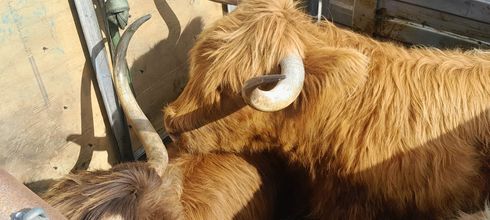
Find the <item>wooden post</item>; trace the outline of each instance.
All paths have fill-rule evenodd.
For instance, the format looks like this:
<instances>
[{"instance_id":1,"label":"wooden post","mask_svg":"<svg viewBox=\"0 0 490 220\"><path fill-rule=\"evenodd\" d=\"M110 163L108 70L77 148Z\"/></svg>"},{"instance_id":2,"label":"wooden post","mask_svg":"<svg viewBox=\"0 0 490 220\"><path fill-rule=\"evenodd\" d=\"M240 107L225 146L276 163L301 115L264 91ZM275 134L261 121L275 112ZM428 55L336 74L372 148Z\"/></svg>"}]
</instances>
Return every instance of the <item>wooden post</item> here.
<instances>
[{"instance_id":1,"label":"wooden post","mask_svg":"<svg viewBox=\"0 0 490 220\"><path fill-rule=\"evenodd\" d=\"M353 29L362 31L370 35L372 35L375 31L376 14L377 4L377 0L355 0L354 5L352 19L352 24Z\"/></svg>"}]
</instances>

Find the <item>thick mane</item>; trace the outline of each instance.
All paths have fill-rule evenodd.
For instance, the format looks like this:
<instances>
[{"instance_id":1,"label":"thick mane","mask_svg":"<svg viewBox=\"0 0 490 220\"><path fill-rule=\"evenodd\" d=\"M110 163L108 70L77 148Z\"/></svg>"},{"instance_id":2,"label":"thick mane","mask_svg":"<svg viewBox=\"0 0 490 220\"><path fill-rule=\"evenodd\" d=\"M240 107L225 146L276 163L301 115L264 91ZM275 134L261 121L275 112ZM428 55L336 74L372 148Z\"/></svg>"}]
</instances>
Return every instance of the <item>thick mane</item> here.
<instances>
[{"instance_id":1,"label":"thick mane","mask_svg":"<svg viewBox=\"0 0 490 220\"><path fill-rule=\"evenodd\" d=\"M289 53L297 49L302 54L304 31L303 26L310 23L307 16L295 10L296 4L292 1L270 1L266 3L258 1L244 1L238 8L229 15L221 19L210 28L202 33L201 37L191 51L191 73L196 77L200 77L199 83L186 87L190 89L206 85L201 91L195 90L205 96L214 93L219 86L225 86L238 94L244 81L253 77L270 73L277 68L277 63Z\"/></svg>"},{"instance_id":2,"label":"thick mane","mask_svg":"<svg viewBox=\"0 0 490 220\"><path fill-rule=\"evenodd\" d=\"M174 190L179 190L178 184L170 185L169 182L175 180L169 177L165 182L157 175L156 171L147 165L149 164L139 163L126 163L118 165L107 171L96 171L90 172L84 171L70 175L56 184L52 189L43 196L48 202L63 213L63 214L71 219L155 219L154 213L160 213L161 217L167 217L173 219L178 219L182 211L177 204L179 203L179 198L178 193L173 193ZM164 206L170 206L174 208L173 212L169 212L164 216L163 212L159 212ZM172 171L166 171L172 177L177 179L179 175L171 174Z\"/></svg>"},{"instance_id":3,"label":"thick mane","mask_svg":"<svg viewBox=\"0 0 490 220\"><path fill-rule=\"evenodd\" d=\"M411 150L452 131L459 126L479 117L478 123L465 125L466 130L453 134L461 138L476 135L482 137L489 135L489 119L487 111L490 106L490 91L486 82L490 82L490 61L477 56L454 51L448 52L424 49L408 49L409 56L394 58L388 50L384 57L372 56L368 58L355 51L340 48L333 50L314 51L310 61L306 57L306 62L316 62L310 65L320 70L307 71L307 73L329 74L320 85L306 87L305 100L329 100L314 103L319 108L328 109L332 112L320 112L310 118L323 119L326 142L321 145L333 147L332 152L350 148L350 152L345 152L345 156L352 157L368 154L365 150L369 149L374 158L370 160L365 160L358 157L351 160L370 162L364 166L369 167L381 161L389 158L395 153L402 153ZM343 94L338 92L340 86L354 88ZM335 61L335 57L340 57L343 51L349 54ZM332 99L337 108L328 107ZM325 151L316 155L326 155ZM304 106L303 110L313 107ZM390 146L389 151L383 146ZM312 133L324 132L316 130ZM335 134L335 138L327 136ZM347 137L359 137L353 139ZM334 73L345 71L339 74ZM329 56L331 61L327 61Z\"/></svg>"},{"instance_id":4,"label":"thick mane","mask_svg":"<svg viewBox=\"0 0 490 220\"><path fill-rule=\"evenodd\" d=\"M448 202L463 208L471 205L451 198L480 198L478 189L485 188L486 176L480 176L481 169L488 171L488 165L478 160L489 161L488 148L490 144L490 60L487 52L450 50L445 51L425 48L406 48L390 43L376 43L359 35L331 27L328 30L337 34L326 34L333 38L325 38L325 47L320 49L306 48L305 65L307 75L304 90L300 100L302 104L296 119L289 118L292 124L285 129L283 139L286 146L302 143L294 151L293 159L302 161L308 167L313 169L312 176L330 170L355 183L364 183L370 194L387 198L397 198L397 210L409 209L414 197L418 208L441 210ZM299 140L289 140L290 130L298 127ZM381 176L385 177L382 182L378 181ZM338 42L330 46L328 42ZM350 39L348 44L343 39Z\"/></svg>"}]
</instances>

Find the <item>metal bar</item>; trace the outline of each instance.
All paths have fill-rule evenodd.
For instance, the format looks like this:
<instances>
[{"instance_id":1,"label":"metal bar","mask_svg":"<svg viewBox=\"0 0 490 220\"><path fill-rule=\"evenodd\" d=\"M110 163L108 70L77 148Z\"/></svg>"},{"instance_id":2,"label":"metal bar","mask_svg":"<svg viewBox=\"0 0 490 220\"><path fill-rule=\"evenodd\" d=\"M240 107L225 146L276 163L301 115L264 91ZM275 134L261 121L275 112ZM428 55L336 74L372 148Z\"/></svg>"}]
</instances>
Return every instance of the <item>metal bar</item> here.
<instances>
[{"instance_id":1,"label":"metal bar","mask_svg":"<svg viewBox=\"0 0 490 220\"><path fill-rule=\"evenodd\" d=\"M318 4L317 17L317 22L320 22L322 18L323 2L322 0L318 0Z\"/></svg>"},{"instance_id":2,"label":"metal bar","mask_svg":"<svg viewBox=\"0 0 490 220\"><path fill-rule=\"evenodd\" d=\"M236 5L227 4L223 5L226 7L226 13L229 13L235 10L237 7Z\"/></svg>"},{"instance_id":3,"label":"metal bar","mask_svg":"<svg viewBox=\"0 0 490 220\"><path fill-rule=\"evenodd\" d=\"M106 38L111 40L108 40L109 50L110 48L111 59L112 65L114 65L114 61L115 51L120 39L119 26L113 23L114 22L109 22L108 17L106 10L106 1L104 0L99 0L98 5L100 8L100 12L104 21L104 23L106 34ZM135 94L135 90L134 90L132 73L129 70L127 76L129 81L129 85L134 94Z\"/></svg>"},{"instance_id":4,"label":"metal bar","mask_svg":"<svg viewBox=\"0 0 490 220\"><path fill-rule=\"evenodd\" d=\"M101 93L108 120L116 140L119 151L119 158L123 161L130 161L134 160L129 134L123 115L122 110L118 102L114 89L110 68L101 34L94 7L92 1L82 0L74 0L81 26L91 59L92 65L95 71L98 85Z\"/></svg>"},{"instance_id":5,"label":"metal bar","mask_svg":"<svg viewBox=\"0 0 490 220\"><path fill-rule=\"evenodd\" d=\"M307 8L309 15L314 16L312 17L316 17L318 16L319 6L319 1L321 0L308 0L307 3Z\"/></svg>"},{"instance_id":6,"label":"metal bar","mask_svg":"<svg viewBox=\"0 0 490 220\"><path fill-rule=\"evenodd\" d=\"M110 25L110 23L107 19L107 16L105 10L105 0L99 0L98 2L99 12L101 15L103 19L104 23L106 38L110 38L112 40L108 41L111 57L113 58L115 54L116 45L114 45L114 41L113 39L114 37L112 33L114 32L114 29L115 27L118 32L118 27L115 25ZM119 38L120 37L117 37L117 41Z\"/></svg>"}]
</instances>

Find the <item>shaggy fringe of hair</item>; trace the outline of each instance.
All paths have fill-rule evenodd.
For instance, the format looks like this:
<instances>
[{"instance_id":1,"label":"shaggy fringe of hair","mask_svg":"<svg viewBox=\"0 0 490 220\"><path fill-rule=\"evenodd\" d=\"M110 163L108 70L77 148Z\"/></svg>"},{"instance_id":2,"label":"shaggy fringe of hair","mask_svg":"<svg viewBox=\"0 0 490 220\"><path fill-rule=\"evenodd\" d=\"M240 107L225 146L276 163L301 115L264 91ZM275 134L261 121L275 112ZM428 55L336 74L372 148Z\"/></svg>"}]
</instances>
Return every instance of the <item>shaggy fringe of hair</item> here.
<instances>
[{"instance_id":1,"label":"shaggy fringe of hair","mask_svg":"<svg viewBox=\"0 0 490 220\"><path fill-rule=\"evenodd\" d=\"M250 77L257 76L275 69L277 62L283 58L289 53L295 51L302 53L303 44L301 40L296 38L299 30L289 28L288 21L305 21L306 14L290 13L295 11L296 5L293 1L265 1L250 0L241 2L239 7L229 15L217 21L215 29L202 31L201 36L209 36L213 39L198 40L193 48L190 63L191 73L200 79L191 83L186 88L198 96L208 97L207 103L214 103L219 98L215 92L220 85L225 86L235 92L240 91L244 81ZM200 57L210 61L203 66ZM265 51L270 52L269 56L260 56ZM243 46L242 42L251 42L247 47Z\"/></svg>"},{"instance_id":2,"label":"shaggy fringe of hair","mask_svg":"<svg viewBox=\"0 0 490 220\"><path fill-rule=\"evenodd\" d=\"M178 207L174 203L179 201L178 196L173 196L168 192L161 192L162 189L166 188L170 191L174 187L162 182L155 170L144 163L137 162L135 163L125 163L117 165L107 171L84 171L74 174L69 175L49 190L46 194L42 196L47 202L57 209L69 219L84 219L88 220L97 219L154 219L157 212L162 217L166 215L172 219L179 219L180 213ZM164 213L160 210L170 204L175 208L174 213Z\"/></svg>"},{"instance_id":3,"label":"shaggy fringe of hair","mask_svg":"<svg viewBox=\"0 0 490 220\"><path fill-rule=\"evenodd\" d=\"M69 219L169 219L173 220L186 219L232 219L239 220L258 219L273 219L291 215L301 215L305 207L303 201L308 189L297 191L296 186L300 179L304 178L303 172L295 167L291 173L283 171L287 165L276 154L243 155L227 154L209 154L201 155L181 154L172 158L162 178L145 163L127 163L118 165L107 171L86 171L70 175L59 182L42 197ZM283 199L282 192L279 196L279 191L286 192L288 200ZM290 176L294 176L294 180L290 180Z\"/></svg>"}]
</instances>

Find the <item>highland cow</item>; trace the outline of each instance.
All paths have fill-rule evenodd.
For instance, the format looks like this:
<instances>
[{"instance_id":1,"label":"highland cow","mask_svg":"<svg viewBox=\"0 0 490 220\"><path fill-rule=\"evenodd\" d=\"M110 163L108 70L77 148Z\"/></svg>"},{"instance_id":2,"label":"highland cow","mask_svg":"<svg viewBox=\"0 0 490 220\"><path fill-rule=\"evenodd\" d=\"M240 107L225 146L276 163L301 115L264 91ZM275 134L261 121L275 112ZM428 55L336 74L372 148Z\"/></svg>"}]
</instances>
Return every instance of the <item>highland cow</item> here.
<instances>
[{"instance_id":1,"label":"highland cow","mask_svg":"<svg viewBox=\"0 0 490 220\"><path fill-rule=\"evenodd\" d=\"M301 216L307 208L302 202L308 194L307 188L295 189L299 182L308 182L305 173L294 164L286 163L278 153L264 152L257 154L232 154L228 153L195 155L177 152L174 147L170 147L172 158L167 166L168 156L164 144L139 107L131 92L126 76L125 57L128 45L132 35L143 22L149 19L148 15L134 22L123 35L116 51L115 72L116 89L129 123L135 130L145 149L149 161L119 164L106 171L83 171L69 175L56 183L43 197L49 203L70 219L218 219L273 219L296 218Z\"/></svg>"},{"instance_id":2,"label":"highland cow","mask_svg":"<svg viewBox=\"0 0 490 220\"><path fill-rule=\"evenodd\" d=\"M181 148L189 153L281 151L289 160L300 164L308 171L314 193L309 201L312 208L309 217L324 219L377 219L382 218L437 219L457 216L458 210L471 212L481 209L490 189L490 53L482 51L443 50L415 47L409 48L390 42L381 42L354 32L339 28L327 21L319 24L312 23L310 18L298 9L292 0L242 0L236 10L203 31L190 54L190 78L181 95L165 109L165 128Z\"/></svg>"}]
</instances>

